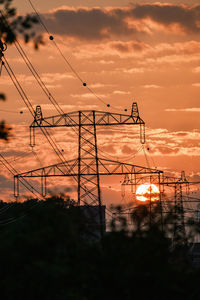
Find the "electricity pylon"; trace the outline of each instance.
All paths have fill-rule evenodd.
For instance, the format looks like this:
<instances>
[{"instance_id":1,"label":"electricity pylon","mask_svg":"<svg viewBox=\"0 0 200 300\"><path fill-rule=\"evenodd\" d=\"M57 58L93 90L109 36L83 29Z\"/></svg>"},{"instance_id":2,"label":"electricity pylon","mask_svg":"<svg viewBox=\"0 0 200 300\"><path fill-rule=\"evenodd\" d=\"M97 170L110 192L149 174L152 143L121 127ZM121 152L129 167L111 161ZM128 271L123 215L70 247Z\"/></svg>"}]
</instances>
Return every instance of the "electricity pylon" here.
<instances>
[{"instance_id":1,"label":"electricity pylon","mask_svg":"<svg viewBox=\"0 0 200 300\"><path fill-rule=\"evenodd\" d=\"M131 115L91 110L77 111L63 114L50 117L44 118L42 112L41 107L37 106L34 120L30 127L30 137L31 145L35 146L35 129L40 127L44 128L61 127L72 127L78 129L78 157L70 161L64 161L60 163L19 174L14 177L15 181L15 196L19 196L19 179L27 177L32 178L40 177L41 179L42 194L46 196L46 181L47 177L64 176L71 176L77 181L78 205L87 203L89 205L98 205L101 211L102 202L101 197L100 180L100 176L105 175L118 175L131 174L135 176L145 174L156 174L160 175L161 171L112 160L100 158L98 152L96 128L100 126L140 125L140 139L141 143L145 143L145 122L140 118L137 103L134 102L132 107Z\"/></svg>"},{"instance_id":2,"label":"electricity pylon","mask_svg":"<svg viewBox=\"0 0 200 300\"><path fill-rule=\"evenodd\" d=\"M155 184L159 187L160 195L161 213L163 214L170 206L172 203L174 207L174 214L175 218L174 223L173 239L176 244L180 241L186 243L186 236L185 219L184 221L185 216L183 196L183 186L186 190L186 194L189 194L189 185L199 184L199 182L188 181L185 175L184 171L181 172L181 176L180 178L165 176L163 172L158 178L152 175L148 176L140 177L137 181L129 175L125 175L123 180L121 184L123 189L127 186L131 186L131 190L133 191L133 186L136 190L139 185L147 183L151 184ZM164 192L165 185L174 188L174 201L165 201L162 199L162 195ZM123 195L125 198L125 190L123 190Z\"/></svg>"}]
</instances>

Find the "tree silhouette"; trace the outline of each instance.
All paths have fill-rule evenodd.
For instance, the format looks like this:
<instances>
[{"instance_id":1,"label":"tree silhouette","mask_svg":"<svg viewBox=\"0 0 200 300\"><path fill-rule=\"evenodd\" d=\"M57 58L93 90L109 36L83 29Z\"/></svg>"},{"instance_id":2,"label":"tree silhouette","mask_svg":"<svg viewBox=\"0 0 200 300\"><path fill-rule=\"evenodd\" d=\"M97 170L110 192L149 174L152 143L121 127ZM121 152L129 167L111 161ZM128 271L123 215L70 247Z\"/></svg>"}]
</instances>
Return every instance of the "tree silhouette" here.
<instances>
[{"instance_id":1,"label":"tree silhouette","mask_svg":"<svg viewBox=\"0 0 200 300\"><path fill-rule=\"evenodd\" d=\"M30 200L23 203L16 203L6 211L6 203L0 203L0 282L2 299L53 299L75 299L79 300L92 299L118 300L125 299L170 299L197 299L200 292L199 282L200 274L198 270L194 269L186 252L179 251L179 260L174 259L175 251L168 236L167 229L161 230L159 222L152 222L151 225L130 230L122 219L122 226L114 227L104 235L103 239L97 241L89 237L93 224L87 220L80 208L75 205L69 198L54 197L44 201ZM148 219L148 210L144 214L140 208L140 218ZM4 225L7 220L14 220L10 224ZM151 219L159 219L158 215Z\"/></svg>"}]
</instances>

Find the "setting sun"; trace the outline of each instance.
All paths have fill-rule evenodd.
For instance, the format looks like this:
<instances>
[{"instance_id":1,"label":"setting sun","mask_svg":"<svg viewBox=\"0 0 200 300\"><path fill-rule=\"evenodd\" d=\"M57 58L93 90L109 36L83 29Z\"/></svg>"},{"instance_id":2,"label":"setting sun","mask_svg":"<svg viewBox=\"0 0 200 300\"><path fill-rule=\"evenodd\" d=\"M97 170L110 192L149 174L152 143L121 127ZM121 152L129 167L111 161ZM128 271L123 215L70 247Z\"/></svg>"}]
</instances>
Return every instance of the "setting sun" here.
<instances>
[{"instance_id":1,"label":"setting sun","mask_svg":"<svg viewBox=\"0 0 200 300\"><path fill-rule=\"evenodd\" d=\"M139 201L150 201L150 200L154 202L155 201L159 200L159 190L157 186L153 184L145 183L146 184L142 184L137 188L136 195L136 199Z\"/></svg>"}]
</instances>

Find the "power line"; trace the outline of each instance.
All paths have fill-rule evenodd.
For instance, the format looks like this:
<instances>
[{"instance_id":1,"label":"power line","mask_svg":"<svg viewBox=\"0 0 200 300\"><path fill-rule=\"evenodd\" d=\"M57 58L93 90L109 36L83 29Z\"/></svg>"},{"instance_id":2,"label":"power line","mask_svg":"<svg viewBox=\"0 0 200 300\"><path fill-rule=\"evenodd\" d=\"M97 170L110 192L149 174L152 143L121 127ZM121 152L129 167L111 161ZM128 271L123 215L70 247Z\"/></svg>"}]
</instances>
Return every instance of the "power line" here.
<instances>
[{"instance_id":1,"label":"power line","mask_svg":"<svg viewBox=\"0 0 200 300\"><path fill-rule=\"evenodd\" d=\"M36 113L30 101L16 77L4 55L1 57L5 60L2 62L5 67L6 70L14 84L18 91L25 104L29 110L29 111L36 121L37 122L36 118L35 117ZM39 84L42 88L44 92L46 92L46 88L44 84L33 66L18 42L15 42L15 46L16 45L19 52L23 57L29 69L38 82ZM41 126L39 126L41 130L54 150L66 167L68 168L70 167L65 165L68 165L62 160L64 157L60 151L60 150L57 145L51 137L46 128L41 128ZM54 97L49 97L50 101L53 99L53 103L55 107L56 104L58 112L64 114L64 112L59 109L59 106L53 98ZM14 171L14 173L12 168L8 168L9 167L5 164L6 165L9 171L13 172L12 174L14 175L16 171ZM85 191L87 190L84 184L83 183L83 188ZM48 95L50 95L49 91L48 90ZM24 183L23 184L26 186Z\"/></svg>"},{"instance_id":2,"label":"power line","mask_svg":"<svg viewBox=\"0 0 200 300\"><path fill-rule=\"evenodd\" d=\"M22 87L17 79L15 75L4 56L3 57L6 63L4 63L5 68L13 82L19 93L25 104L29 110L34 119L35 119L35 112L33 108L31 103L28 98ZM68 170L71 172L67 162L66 162L64 157L61 151L58 147L56 143L54 141L45 127L41 127L40 124L37 124L40 129L47 139L50 145L51 145L55 152L58 156L63 164L66 168ZM77 181L78 180L75 175L72 174L73 178ZM84 186L82 187L86 190L88 189Z\"/></svg>"},{"instance_id":3,"label":"power line","mask_svg":"<svg viewBox=\"0 0 200 300\"><path fill-rule=\"evenodd\" d=\"M56 42L53 35L51 35L47 27L40 16L40 15L37 10L33 4L34 3L30 0L28 0L32 8L36 14L38 18L39 22L49 36L49 40L52 41L57 50L67 65L75 75L77 78L88 91L95 96L97 100L98 100L108 107L111 107L117 110L121 111L121 110L107 103L93 91L81 77L69 61L65 56Z\"/></svg>"},{"instance_id":4,"label":"power line","mask_svg":"<svg viewBox=\"0 0 200 300\"><path fill-rule=\"evenodd\" d=\"M10 162L8 162L6 158L0 153L0 156L2 160L1 161L2 163L9 172L14 176L18 173L16 169L12 166ZM34 196L37 196L36 193L40 195L41 197L41 193L40 193L28 182L23 178L19 178L20 181L22 185L28 189Z\"/></svg>"},{"instance_id":5,"label":"power line","mask_svg":"<svg viewBox=\"0 0 200 300\"><path fill-rule=\"evenodd\" d=\"M43 81L33 65L25 52L17 39L15 39L14 44L19 53L26 64L28 68L32 74L43 91L47 97L53 105L58 112L59 114L64 115L64 112L56 100L50 92ZM1 11L0 13L3 21L9 28L10 26L6 18ZM77 135L78 135L75 128L72 127L72 128Z\"/></svg>"}]
</instances>

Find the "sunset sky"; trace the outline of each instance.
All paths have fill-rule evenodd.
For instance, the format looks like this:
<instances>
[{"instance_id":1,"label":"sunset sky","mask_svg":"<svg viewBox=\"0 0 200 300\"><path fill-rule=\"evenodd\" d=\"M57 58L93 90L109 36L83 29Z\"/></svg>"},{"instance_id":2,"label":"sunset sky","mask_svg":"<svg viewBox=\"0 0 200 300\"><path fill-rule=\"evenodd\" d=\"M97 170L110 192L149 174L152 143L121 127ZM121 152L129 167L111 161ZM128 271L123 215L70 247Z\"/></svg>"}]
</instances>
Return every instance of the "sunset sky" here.
<instances>
[{"instance_id":1,"label":"sunset sky","mask_svg":"<svg viewBox=\"0 0 200 300\"><path fill-rule=\"evenodd\" d=\"M138 102L140 117L146 122L146 149L149 165L168 172L174 172L175 176L183 170L193 179L200 179L200 127L200 106L199 102L200 88L200 5L195 1L148 1L104 0L71 1L53 0L45 1L33 0L34 5L41 15L42 19L67 59L83 80L105 103L109 103L113 107L109 108L91 94L87 90L75 76L59 54L42 27L38 24L35 29L38 33L42 33L45 44L35 51L31 43L26 45L22 42L23 48L43 80L62 108L67 112L84 109L91 109L124 113L126 107L130 113L132 101ZM0 92L4 92L8 100L0 106L1 119L6 120L12 127L13 136L8 143L0 142L1 151L19 172L23 172L58 162L52 151L42 136L38 136L37 145L35 149L36 155L32 153L29 144L29 129L32 119L4 69L0 79ZM102 155L139 165L148 166L139 141L139 128L129 128L102 129L98 132L99 144ZM57 114L30 73L14 46L9 46L5 55L33 105L41 104L44 116ZM77 143L72 132L68 130L53 130L52 134L59 145L64 152L66 160L73 158ZM13 192L12 176L1 166L0 179L1 194L11 199ZM15 0L12 5L18 8L18 14L34 13L27 0ZM106 197L115 197L117 192L113 178L103 182ZM57 184L63 189L64 183Z\"/></svg>"}]
</instances>

